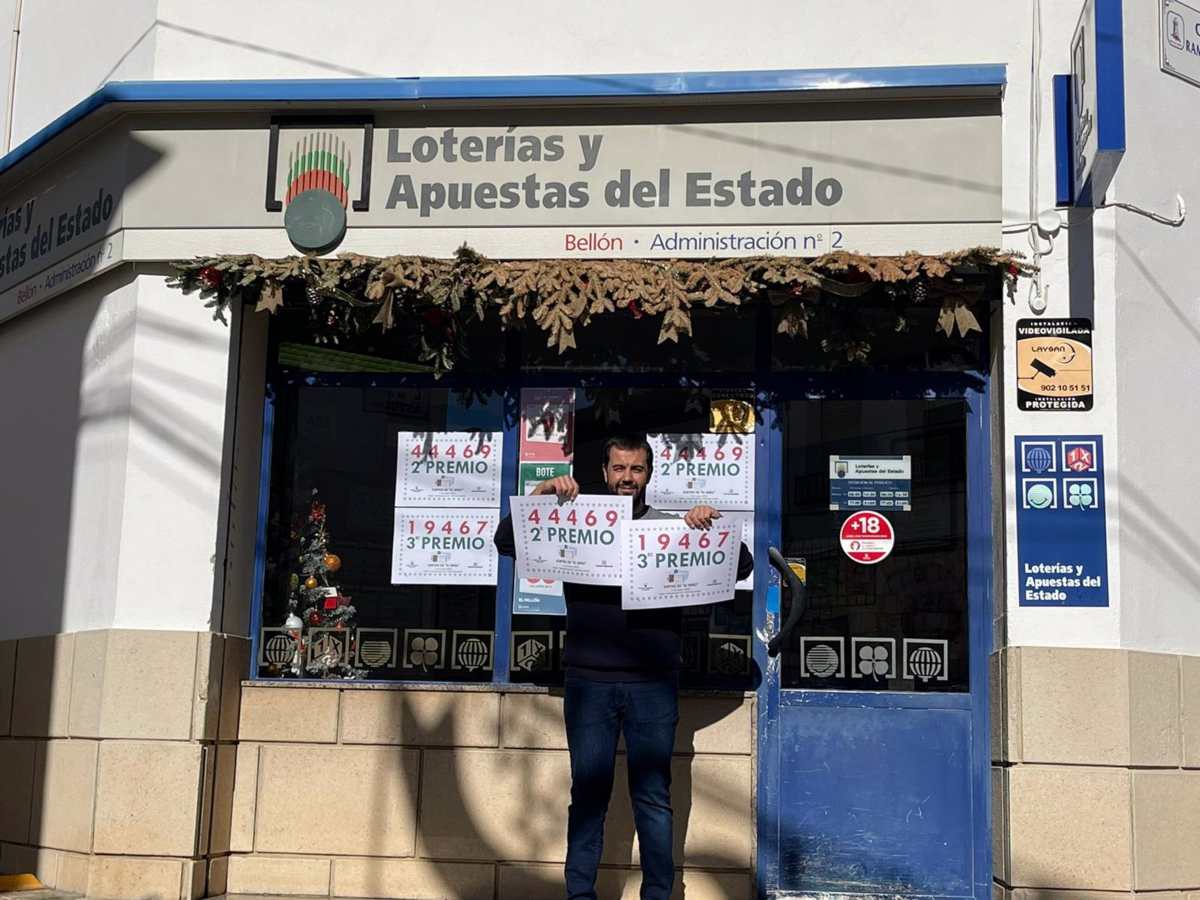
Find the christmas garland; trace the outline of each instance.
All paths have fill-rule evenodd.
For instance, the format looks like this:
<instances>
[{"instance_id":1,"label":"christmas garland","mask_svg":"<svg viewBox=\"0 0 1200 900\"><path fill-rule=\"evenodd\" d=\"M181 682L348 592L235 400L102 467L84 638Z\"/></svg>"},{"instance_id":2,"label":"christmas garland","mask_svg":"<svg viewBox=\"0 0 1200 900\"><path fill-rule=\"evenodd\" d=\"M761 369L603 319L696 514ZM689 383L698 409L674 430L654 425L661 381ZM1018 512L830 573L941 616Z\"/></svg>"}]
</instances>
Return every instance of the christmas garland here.
<instances>
[{"instance_id":1,"label":"christmas garland","mask_svg":"<svg viewBox=\"0 0 1200 900\"><path fill-rule=\"evenodd\" d=\"M948 336L981 330L972 308L983 295L978 277L998 273L1011 297L1018 277L1031 275L1033 268L1019 253L978 247L934 256L912 252L889 258L836 251L813 259L772 256L707 260L585 259L490 260L463 245L451 259L410 256L375 258L346 253L336 258L292 257L281 259L229 255L174 262L170 284L188 293L198 292L218 320L227 323L226 312L234 302L252 303L259 312L307 308L315 341L336 345L373 327L387 331L407 316L420 323L417 358L440 374L452 369L463 348L463 329L474 319L482 321L495 316L504 328L520 327L530 320L545 334L548 347L562 353L576 347L576 331L600 315L619 313L659 319L659 344L692 334L692 309L737 308L763 296L780 307L778 331L791 336L809 336L815 303L821 296L862 297L874 290L903 291L905 300L940 305L936 326ZM822 335L822 346L844 351L848 360L866 360L870 342L849 335ZM905 330L904 318L898 315L895 330Z\"/></svg>"}]
</instances>

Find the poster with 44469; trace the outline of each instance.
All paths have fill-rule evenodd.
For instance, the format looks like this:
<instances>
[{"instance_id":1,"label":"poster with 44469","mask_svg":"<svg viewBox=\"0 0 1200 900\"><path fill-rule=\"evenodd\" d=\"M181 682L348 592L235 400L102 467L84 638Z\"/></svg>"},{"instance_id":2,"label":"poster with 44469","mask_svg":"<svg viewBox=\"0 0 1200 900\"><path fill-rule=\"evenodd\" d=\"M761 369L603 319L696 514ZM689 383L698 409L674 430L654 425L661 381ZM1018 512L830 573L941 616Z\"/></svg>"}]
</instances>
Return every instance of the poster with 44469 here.
<instances>
[{"instance_id":1,"label":"poster with 44469","mask_svg":"<svg viewBox=\"0 0 1200 900\"><path fill-rule=\"evenodd\" d=\"M395 507L420 506L499 507L503 436L500 432L470 431L399 432L398 444Z\"/></svg>"},{"instance_id":2,"label":"poster with 44469","mask_svg":"<svg viewBox=\"0 0 1200 900\"><path fill-rule=\"evenodd\" d=\"M647 436L654 455L654 472L647 489L647 501L659 509L688 508L698 504L710 504L721 510L749 510L754 508L754 436L703 433L699 434L652 434Z\"/></svg>"},{"instance_id":3,"label":"poster with 44469","mask_svg":"<svg viewBox=\"0 0 1200 900\"><path fill-rule=\"evenodd\" d=\"M511 505L516 542L516 565L518 577L550 579L596 585L619 585L621 581L620 556L620 525L632 517L632 496L580 495L573 502L561 503L552 495L512 498Z\"/></svg>"}]
</instances>

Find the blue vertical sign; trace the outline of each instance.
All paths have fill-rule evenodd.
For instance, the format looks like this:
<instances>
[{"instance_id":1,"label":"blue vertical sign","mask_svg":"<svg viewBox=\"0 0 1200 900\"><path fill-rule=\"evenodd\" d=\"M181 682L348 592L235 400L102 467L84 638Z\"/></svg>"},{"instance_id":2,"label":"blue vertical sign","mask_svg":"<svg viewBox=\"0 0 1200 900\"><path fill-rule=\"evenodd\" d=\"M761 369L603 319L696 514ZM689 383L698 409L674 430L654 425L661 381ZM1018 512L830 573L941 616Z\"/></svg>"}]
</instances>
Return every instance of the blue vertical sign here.
<instances>
[{"instance_id":1,"label":"blue vertical sign","mask_svg":"<svg viewBox=\"0 0 1200 900\"><path fill-rule=\"evenodd\" d=\"M1076 436L1016 436L1018 581L1021 607L1105 607L1109 605L1103 451L1102 437L1098 435Z\"/></svg>"},{"instance_id":2,"label":"blue vertical sign","mask_svg":"<svg viewBox=\"0 0 1200 900\"><path fill-rule=\"evenodd\" d=\"M1060 154L1069 151L1074 203L1080 206L1092 206L1103 201L1105 192L1124 154L1126 141L1122 0L1085 0L1072 40L1070 51L1071 67L1069 82L1062 83L1070 102L1070 145L1059 143L1060 177L1063 167ZM1060 102L1059 87L1056 83L1056 102Z\"/></svg>"}]
</instances>

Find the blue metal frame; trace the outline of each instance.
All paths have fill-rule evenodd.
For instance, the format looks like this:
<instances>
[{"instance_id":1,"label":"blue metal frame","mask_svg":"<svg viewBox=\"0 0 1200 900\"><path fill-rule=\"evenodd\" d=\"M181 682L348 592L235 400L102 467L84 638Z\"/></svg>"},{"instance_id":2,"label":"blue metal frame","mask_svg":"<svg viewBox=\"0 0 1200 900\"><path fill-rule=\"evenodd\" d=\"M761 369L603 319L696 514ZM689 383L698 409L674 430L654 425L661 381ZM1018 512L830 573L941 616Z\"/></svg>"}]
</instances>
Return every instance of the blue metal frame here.
<instances>
[{"instance_id":1,"label":"blue metal frame","mask_svg":"<svg viewBox=\"0 0 1200 900\"><path fill-rule=\"evenodd\" d=\"M996 64L895 67L876 67L556 76L513 76L451 77L109 82L45 126L0 159L0 174L25 159L61 133L108 106L194 103L271 104L384 103L452 100L573 99L702 97L741 94L806 93L892 89L1002 89L1006 82L1006 66Z\"/></svg>"},{"instance_id":2,"label":"blue metal frame","mask_svg":"<svg viewBox=\"0 0 1200 900\"><path fill-rule=\"evenodd\" d=\"M781 618L781 587L778 576L771 567L756 565L755 604L753 630L758 639L753 642L755 658L763 677L757 689L756 718L758 760L756 778L756 818L758 837L755 873L758 897L764 897L768 886L778 884L780 858L778 812L780 760L776 758L765 765L764 754L777 752L781 743L778 739L781 666L781 658L769 659L766 652L767 639L778 629ZM755 560L766 561L768 546L781 546L781 503L779 491L771 488L782 483L783 436L777 424L775 403L759 402L763 412L758 427L758 450L766 465L759 464L755 485L756 523ZM759 400L775 400L769 394L762 392Z\"/></svg>"},{"instance_id":3,"label":"blue metal frame","mask_svg":"<svg viewBox=\"0 0 1200 900\"><path fill-rule=\"evenodd\" d=\"M993 540L992 530L993 488L991 449L990 380L984 379L980 387L966 392L969 414L967 418L967 529L968 599L970 642L970 688L972 723L972 759L973 796L981 800L981 808L975 811L973 826L975 834L975 897L979 900L989 900L992 891L990 745L989 696L989 661L992 650Z\"/></svg>"},{"instance_id":4,"label":"blue metal frame","mask_svg":"<svg viewBox=\"0 0 1200 900\"><path fill-rule=\"evenodd\" d=\"M1074 159L1072 133L1071 102L1071 75L1053 75L1054 121L1056 177L1056 206L1063 207L1072 205L1074 198Z\"/></svg>"},{"instance_id":5,"label":"blue metal frame","mask_svg":"<svg viewBox=\"0 0 1200 900\"><path fill-rule=\"evenodd\" d=\"M515 591L515 560L503 556L499 559L494 621L493 668L493 683L504 684L510 682L511 664L512 607ZM507 516L510 511L510 493L519 492L519 476L520 415L518 402L515 413L505 425L501 486L512 486L510 490L501 490L501 516ZM506 401L510 399L514 389L510 388L506 395ZM513 404L505 402L506 411L513 409Z\"/></svg>"},{"instance_id":6,"label":"blue metal frame","mask_svg":"<svg viewBox=\"0 0 1200 900\"><path fill-rule=\"evenodd\" d=\"M980 802L972 811L973 889L975 900L988 900L992 890L989 695L988 668L992 636L992 494L989 378L980 374L889 376L864 374L853 377L807 376L774 378L782 390L781 398L817 396L863 399L960 397L966 402L967 528L967 584L969 631L969 693L853 692L854 706L883 709L957 709L970 712L972 796ZM763 674L757 695L759 764L756 803L758 838L756 873L758 897L765 897L779 885L780 840L777 813L782 758L767 758L767 754L781 754L778 737L781 708L845 706L847 691L781 690L780 660L767 661L764 641L774 630L779 608L779 582L772 572L771 579L756 579L755 635L755 658ZM760 465L756 489L756 558L765 559L767 542L780 546L780 502L773 486L782 483L783 430L777 427L775 405L770 405L759 425L759 441L768 465Z\"/></svg>"},{"instance_id":7,"label":"blue metal frame","mask_svg":"<svg viewBox=\"0 0 1200 900\"><path fill-rule=\"evenodd\" d=\"M250 633L252 656L251 672L257 675L259 665L263 599L264 599L270 492L275 416L273 391L268 383L264 394L263 427L260 461L259 487L257 497L258 506L256 520L255 553L253 567L253 583L251 587Z\"/></svg>"}]
</instances>

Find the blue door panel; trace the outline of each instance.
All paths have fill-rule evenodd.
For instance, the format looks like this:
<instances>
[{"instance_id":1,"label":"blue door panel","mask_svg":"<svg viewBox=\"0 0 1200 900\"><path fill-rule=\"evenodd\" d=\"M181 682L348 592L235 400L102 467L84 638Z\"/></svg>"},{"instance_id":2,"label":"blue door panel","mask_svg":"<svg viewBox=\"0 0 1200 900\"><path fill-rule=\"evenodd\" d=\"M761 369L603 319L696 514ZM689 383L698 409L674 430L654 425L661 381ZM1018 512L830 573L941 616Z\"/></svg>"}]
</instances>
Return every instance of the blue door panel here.
<instances>
[{"instance_id":1,"label":"blue door panel","mask_svg":"<svg viewBox=\"0 0 1200 900\"><path fill-rule=\"evenodd\" d=\"M971 757L971 715L969 710L900 708L893 709L821 705L780 716L781 769L779 805L779 888L787 892L887 893L947 896L972 896L973 868Z\"/></svg>"}]
</instances>

